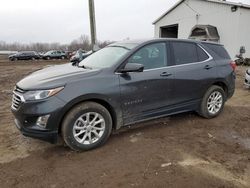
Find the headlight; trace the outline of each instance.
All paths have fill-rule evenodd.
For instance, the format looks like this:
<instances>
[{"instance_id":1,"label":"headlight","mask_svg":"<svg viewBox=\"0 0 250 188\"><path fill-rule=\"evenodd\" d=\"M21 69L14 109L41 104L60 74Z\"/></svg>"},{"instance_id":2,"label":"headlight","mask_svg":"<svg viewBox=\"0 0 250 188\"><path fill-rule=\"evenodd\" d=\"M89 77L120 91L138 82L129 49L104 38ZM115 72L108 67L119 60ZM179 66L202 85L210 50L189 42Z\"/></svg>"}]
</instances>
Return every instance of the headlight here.
<instances>
[{"instance_id":1,"label":"headlight","mask_svg":"<svg viewBox=\"0 0 250 188\"><path fill-rule=\"evenodd\" d=\"M64 87L60 87L58 88L47 90L43 90L29 91L23 94L23 96L26 101L30 101L37 100L45 99L54 95L58 93L62 90L63 90Z\"/></svg>"}]
</instances>

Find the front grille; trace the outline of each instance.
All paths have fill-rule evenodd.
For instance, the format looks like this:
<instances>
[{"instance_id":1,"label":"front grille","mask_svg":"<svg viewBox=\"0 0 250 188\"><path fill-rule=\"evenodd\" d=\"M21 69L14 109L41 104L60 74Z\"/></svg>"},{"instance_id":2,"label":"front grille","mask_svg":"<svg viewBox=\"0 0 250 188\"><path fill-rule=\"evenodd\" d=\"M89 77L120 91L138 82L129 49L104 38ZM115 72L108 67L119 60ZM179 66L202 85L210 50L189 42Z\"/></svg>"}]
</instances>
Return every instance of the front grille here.
<instances>
[{"instance_id":1,"label":"front grille","mask_svg":"<svg viewBox=\"0 0 250 188\"><path fill-rule=\"evenodd\" d=\"M21 101L20 95L19 97L16 93L13 93L12 102L12 107L15 111L16 110L20 107Z\"/></svg>"},{"instance_id":2,"label":"front grille","mask_svg":"<svg viewBox=\"0 0 250 188\"><path fill-rule=\"evenodd\" d=\"M16 110L20 107L22 100L22 93L26 92L20 88L16 86L13 92L12 101L12 106L11 104L12 109Z\"/></svg>"},{"instance_id":3,"label":"front grille","mask_svg":"<svg viewBox=\"0 0 250 188\"><path fill-rule=\"evenodd\" d=\"M16 86L14 90L14 91L19 93L23 93L26 92L22 89Z\"/></svg>"}]
</instances>

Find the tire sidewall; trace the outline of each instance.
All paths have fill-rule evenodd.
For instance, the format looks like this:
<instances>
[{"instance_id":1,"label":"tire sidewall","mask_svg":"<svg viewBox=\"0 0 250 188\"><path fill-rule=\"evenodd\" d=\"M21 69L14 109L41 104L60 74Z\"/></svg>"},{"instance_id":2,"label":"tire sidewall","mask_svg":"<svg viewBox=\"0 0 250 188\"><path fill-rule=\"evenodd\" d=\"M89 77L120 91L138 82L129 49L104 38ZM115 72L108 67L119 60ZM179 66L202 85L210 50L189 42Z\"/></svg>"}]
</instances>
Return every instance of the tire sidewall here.
<instances>
[{"instance_id":1,"label":"tire sidewall","mask_svg":"<svg viewBox=\"0 0 250 188\"><path fill-rule=\"evenodd\" d=\"M110 115L106 109L104 107L100 108L91 107L87 107L87 105L82 105L84 106L79 106L73 109L70 113L68 117L63 124L62 131L64 140L68 146L77 151L84 151L88 150L93 149L102 145L106 142L111 132L112 128L112 120ZM89 145L85 145L81 144L74 138L73 133L73 128L74 124L79 117L88 112L95 112L101 114L105 121L105 128L104 132L102 136L98 141L94 143Z\"/></svg>"}]
</instances>

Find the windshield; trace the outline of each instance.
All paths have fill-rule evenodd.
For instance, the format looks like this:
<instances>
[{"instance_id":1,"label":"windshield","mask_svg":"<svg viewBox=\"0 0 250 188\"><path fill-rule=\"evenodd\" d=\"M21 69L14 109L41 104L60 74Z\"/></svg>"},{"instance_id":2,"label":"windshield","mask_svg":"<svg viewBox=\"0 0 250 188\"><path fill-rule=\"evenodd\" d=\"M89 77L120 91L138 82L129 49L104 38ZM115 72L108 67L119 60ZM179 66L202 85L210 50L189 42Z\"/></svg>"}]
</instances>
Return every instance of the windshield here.
<instances>
[{"instance_id":1,"label":"windshield","mask_svg":"<svg viewBox=\"0 0 250 188\"><path fill-rule=\"evenodd\" d=\"M49 51L44 54L45 55L49 55L54 51Z\"/></svg>"},{"instance_id":2,"label":"windshield","mask_svg":"<svg viewBox=\"0 0 250 188\"><path fill-rule=\"evenodd\" d=\"M81 67L98 68L106 68L111 67L114 65L131 50L127 48L122 46L110 46L102 49L87 57L87 58L80 62L79 66Z\"/></svg>"}]
</instances>

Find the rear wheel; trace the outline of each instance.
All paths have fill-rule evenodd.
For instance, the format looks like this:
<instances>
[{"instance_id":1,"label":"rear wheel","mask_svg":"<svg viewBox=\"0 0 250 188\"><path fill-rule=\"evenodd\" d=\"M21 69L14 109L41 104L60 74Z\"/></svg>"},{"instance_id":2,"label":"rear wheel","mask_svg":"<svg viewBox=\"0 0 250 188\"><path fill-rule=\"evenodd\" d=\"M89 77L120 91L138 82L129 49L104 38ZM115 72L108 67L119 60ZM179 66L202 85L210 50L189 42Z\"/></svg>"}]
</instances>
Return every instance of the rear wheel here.
<instances>
[{"instance_id":1,"label":"rear wheel","mask_svg":"<svg viewBox=\"0 0 250 188\"><path fill-rule=\"evenodd\" d=\"M63 56L60 58L63 60L66 58Z\"/></svg>"},{"instance_id":2,"label":"rear wheel","mask_svg":"<svg viewBox=\"0 0 250 188\"><path fill-rule=\"evenodd\" d=\"M208 89L203 98L200 106L199 113L202 117L210 119L211 118L213 118L217 116L223 111L224 105L226 98L225 92L221 87L217 86L214 85Z\"/></svg>"},{"instance_id":3,"label":"rear wheel","mask_svg":"<svg viewBox=\"0 0 250 188\"><path fill-rule=\"evenodd\" d=\"M50 57L46 57L47 60L50 60Z\"/></svg>"},{"instance_id":4,"label":"rear wheel","mask_svg":"<svg viewBox=\"0 0 250 188\"><path fill-rule=\"evenodd\" d=\"M93 149L102 145L106 142L109 137L111 133L112 127L112 119L110 114L106 108L99 104L92 102L86 102L78 105L71 110L66 116L63 122L62 127L62 135L63 139L68 146L72 149L78 151L83 151Z\"/></svg>"}]
</instances>

